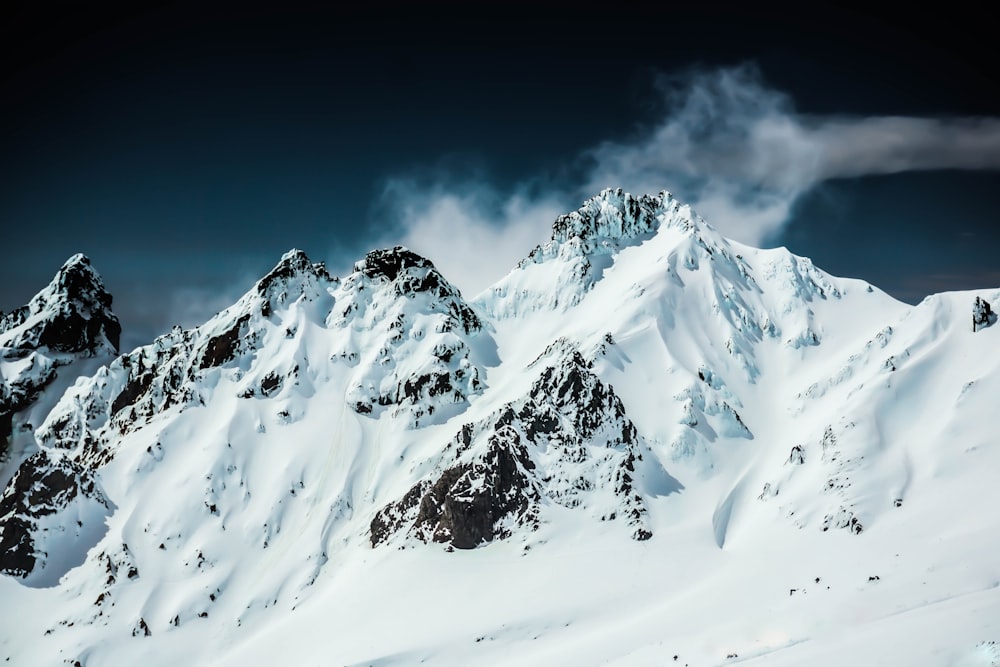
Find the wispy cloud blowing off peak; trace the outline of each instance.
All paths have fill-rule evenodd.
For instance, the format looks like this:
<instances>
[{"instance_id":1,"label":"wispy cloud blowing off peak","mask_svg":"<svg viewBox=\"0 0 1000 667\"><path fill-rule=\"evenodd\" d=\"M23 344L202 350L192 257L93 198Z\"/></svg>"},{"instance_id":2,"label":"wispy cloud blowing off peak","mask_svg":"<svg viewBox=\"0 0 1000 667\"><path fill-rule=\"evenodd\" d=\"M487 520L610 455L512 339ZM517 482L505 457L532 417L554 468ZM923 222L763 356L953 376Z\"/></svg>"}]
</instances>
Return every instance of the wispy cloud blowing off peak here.
<instances>
[{"instance_id":1,"label":"wispy cloud blowing off peak","mask_svg":"<svg viewBox=\"0 0 1000 667\"><path fill-rule=\"evenodd\" d=\"M820 183L830 179L937 169L1000 169L1000 119L822 115L798 113L790 96L767 85L756 66L745 66L689 73L679 77L664 77L658 86L664 100L663 117L629 140L604 142L583 152L584 173L577 183L556 182L543 175L530 176L512 190L502 191L483 178L442 178L428 185L403 177L389 180L383 193L387 211L403 232L396 239L437 262L445 275L471 295L498 279L536 244L546 239L553 219L605 187L620 187L637 194L667 189L689 204L727 236L752 245L764 245L788 221L795 202Z\"/></svg>"}]
</instances>

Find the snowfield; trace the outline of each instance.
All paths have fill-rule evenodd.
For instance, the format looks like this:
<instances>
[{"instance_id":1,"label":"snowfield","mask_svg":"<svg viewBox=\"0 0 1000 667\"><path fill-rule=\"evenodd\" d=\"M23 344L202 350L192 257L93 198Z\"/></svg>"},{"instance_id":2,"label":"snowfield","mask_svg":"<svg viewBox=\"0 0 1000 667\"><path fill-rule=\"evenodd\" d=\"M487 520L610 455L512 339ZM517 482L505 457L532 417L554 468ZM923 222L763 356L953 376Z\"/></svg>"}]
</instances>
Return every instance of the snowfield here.
<instances>
[{"instance_id":1,"label":"snowfield","mask_svg":"<svg viewBox=\"0 0 1000 667\"><path fill-rule=\"evenodd\" d=\"M912 307L861 281L833 277L783 248L760 250L729 241L668 193L640 197L607 189L555 223L552 236L495 285L468 301L426 260L401 247L371 252L339 279L292 250L238 302L198 328L174 331L112 360L83 354L76 383L56 382L11 416L16 429L0 512L0 655L11 665L543 665L1000 666L1000 490L1000 449L994 420L1000 388L1000 326L988 305L1000 303L1000 289L937 294ZM3 374L23 363L6 337Z\"/></svg>"}]
</instances>

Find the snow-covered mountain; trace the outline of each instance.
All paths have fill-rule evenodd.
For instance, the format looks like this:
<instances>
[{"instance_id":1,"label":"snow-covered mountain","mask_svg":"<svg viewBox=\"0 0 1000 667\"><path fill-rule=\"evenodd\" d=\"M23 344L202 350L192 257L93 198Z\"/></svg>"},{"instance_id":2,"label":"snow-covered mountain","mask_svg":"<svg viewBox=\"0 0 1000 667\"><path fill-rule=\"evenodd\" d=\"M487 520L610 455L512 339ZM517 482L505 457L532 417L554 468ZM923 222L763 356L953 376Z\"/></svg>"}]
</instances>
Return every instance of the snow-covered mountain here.
<instances>
[{"instance_id":1,"label":"snow-covered mountain","mask_svg":"<svg viewBox=\"0 0 1000 667\"><path fill-rule=\"evenodd\" d=\"M0 501L0 516L8 516L14 508L11 503L18 505L17 519L8 518L0 540L1 568L23 573L29 571L33 562L31 532L37 519L47 514L51 498L30 495L38 478L50 488L62 488L68 485L64 475L90 477L84 470L71 470L52 463L36 444L33 431L66 389L78 376L91 374L117 355L121 327L111 308L111 296L87 257L78 254L68 259L49 284L25 305L5 315L0 312L0 475L6 483L27 458L32 458L37 466L20 478L21 491Z\"/></svg>"},{"instance_id":2,"label":"snow-covered mountain","mask_svg":"<svg viewBox=\"0 0 1000 667\"><path fill-rule=\"evenodd\" d=\"M669 193L641 197L609 189L554 222L552 235L497 284L468 301L425 259L401 247L370 252L340 279L294 250L235 303L198 328L173 331L82 376L20 432L29 442L0 499L1 654L14 664L564 664L825 664L1000 665L1000 566L992 555L997 546L1000 450L990 418L1000 387L999 328L993 311L1000 289L935 295L912 307L861 281L833 277L784 249L759 250L726 239ZM23 333L32 317L55 322L52 286L2 325L4 348L70 354L64 337ZM91 323L72 342L92 355L117 345L117 324L102 286L94 300L67 299ZM81 265L101 285L86 261L77 256L59 274Z\"/></svg>"},{"instance_id":3,"label":"snow-covered mountain","mask_svg":"<svg viewBox=\"0 0 1000 667\"><path fill-rule=\"evenodd\" d=\"M0 454L2 454L15 426L14 416L37 401L43 391L55 382L60 375L71 375L68 369L60 374L60 368L73 365L83 359L98 358L106 362L117 353L121 328L111 309L112 298L85 256L79 254L70 258L60 269L50 284L32 298L29 303L7 314L0 313ZM24 428L24 422L16 425Z\"/></svg>"}]
</instances>

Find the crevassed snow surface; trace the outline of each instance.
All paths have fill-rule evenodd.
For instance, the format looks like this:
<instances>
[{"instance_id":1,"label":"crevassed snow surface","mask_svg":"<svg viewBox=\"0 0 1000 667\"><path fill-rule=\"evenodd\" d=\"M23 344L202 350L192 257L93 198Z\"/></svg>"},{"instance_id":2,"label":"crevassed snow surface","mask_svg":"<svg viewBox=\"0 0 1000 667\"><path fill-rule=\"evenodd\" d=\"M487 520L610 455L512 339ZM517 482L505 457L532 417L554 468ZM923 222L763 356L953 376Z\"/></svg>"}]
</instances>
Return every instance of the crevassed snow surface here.
<instances>
[{"instance_id":1,"label":"crevassed snow surface","mask_svg":"<svg viewBox=\"0 0 1000 667\"><path fill-rule=\"evenodd\" d=\"M556 223L553 237L497 284L468 303L425 261L397 250L367 257L344 279L332 278L300 253L290 253L238 303L198 329L174 332L76 382L35 431L42 451L92 471L98 489L43 520L35 534L40 570L26 579L0 576L0 656L15 665L490 665L1000 665L1000 486L1000 452L994 416L1000 389L1000 326L971 327L974 298L997 303L998 289L934 295L913 308L860 281L835 278L783 249L757 250L727 240L668 194L638 198L609 189ZM490 485L534 494L532 519L494 509L496 539L465 550L448 543L462 520L448 515L490 498ZM402 517L373 548L372 520L394 505ZM581 427L580 397L601 402L601 425ZM411 524L441 512L434 542ZM651 536L637 535L626 514L635 509Z\"/></svg>"}]
</instances>

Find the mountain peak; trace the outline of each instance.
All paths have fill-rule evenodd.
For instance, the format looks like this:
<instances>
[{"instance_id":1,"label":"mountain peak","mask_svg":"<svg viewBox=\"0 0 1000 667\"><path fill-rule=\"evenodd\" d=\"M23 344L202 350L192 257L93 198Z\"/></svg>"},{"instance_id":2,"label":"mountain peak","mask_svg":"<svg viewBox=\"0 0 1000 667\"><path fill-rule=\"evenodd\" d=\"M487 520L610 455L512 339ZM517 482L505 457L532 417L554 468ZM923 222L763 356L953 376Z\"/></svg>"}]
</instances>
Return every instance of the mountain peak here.
<instances>
[{"instance_id":1,"label":"mountain peak","mask_svg":"<svg viewBox=\"0 0 1000 667\"><path fill-rule=\"evenodd\" d=\"M402 246L396 246L391 248L370 251L361 261L356 264L355 269L363 273L368 278L374 280L383 278L389 281L394 281L400 273L410 268L431 269L436 270L432 262Z\"/></svg>"},{"instance_id":2,"label":"mountain peak","mask_svg":"<svg viewBox=\"0 0 1000 667\"><path fill-rule=\"evenodd\" d=\"M661 234L672 244L697 245L711 255L726 242L687 205L682 204L666 191L653 195L633 195L620 188L607 188L587 200L575 211L560 216L553 222L551 240L536 247L505 277L493 286L490 294L484 293L478 304L490 314L502 318L531 311L560 309L576 305L615 261L616 256L624 249L640 245ZM661 249L668 254L674 251L673 247Z\"/></svg>"},{"instance_id":3,"label":"mountain peak","mask_svg":"<svg viewBox=\"0 0 1000 667\"><path fill-rule=\"evenodd\" d=\"M541 263L553 257L569 259L613 254L627 246L636 244L650 237L662 228L672 228L690 236L700 229L711 228L690 206L677 201L670 192L664 190L654 195L645 194L636 196L619 188L607 188L588 199L576 211L558 216L552 226L552 235L547 243L537 246L517 268L533 263Z\"/></svg>"},{"instance_id":4,"label":"mountain peak","mask_svg":"<svg viewBox=\"0 0 1000 667\"><path fill-rule=\"evenodd\" d=\"M282 255L276 266L257 282L257 290L259 294L266 295L276 283L284 283L295 277L304 275L331 280L323 262L313 263L303 250L292 249Z\"/></svg>"},{"instance_id":5,"label":"mountain peak","mask_svg":"<svg viewBox=\"0 0 1000 667\"><path fill-rule=\"evenodd\" d=\"M64 263L47 286L40 291L26 304L5 315L0 314L0 349L3 353L0 362L0 463L8 454L9 439L15 430L15 414L30 408L50 386L57 393L65 388L65 382L75 377L73 370L64 372L57 369L85 360L99 360L118 353L121 328L118 320L111 310L112 297L106 290L102 280L85 255L76 253ZM62 383L56 381L61 374L64 378Z\"/></svg>"},{"instance_id":6,"label":"mountain peak","mask_svg":"<svg viewBox=\"0 0 1000 667\"><path fill-rule=\"evenodd\" d=\"M552 241L562 243L575 241L585 244L588 252L592 252L600 246L633 239L656 231L662 225L664 214L671 214L669 222L687 231L693 230L696 222L702 221L689 207L681 204L667 191L652 195L644 194L636 197L620 188L606 188L597 195L585 201L577 211L559 216L553 224Z\"/></svg>"},{"instance_id":7,"label":"mountain peak","mask_svg":"<svg viewBox=\"0 0 1000 667\"><path fill-rule=\"evenodd\" d=\"M106 346L117 352L120 340L121 328L117 318L111 311L112 297L107 291L103 281L86 255L77 252L63 264L49 284L32 298L29 303L5 315L0 321L0 346L30 349L46 347L58 352L95 354L98 348Z\"/></svg>"},{"instance_id":8,"label":"mountain peak","mask_svg":"<svg viewBox=\"0 0 1000 667\"><path fill-rule=\"evenodd\" d=\"M909 665L934 652L953 664L988 664L992 658L974 643L1000 631L995 566L988 556L1000 530L994 474L1000 462L991 416L1000 387L999 326L988 326L1000 289L942 294L910 307L857 281L835 278L781 248L762 250L729 241L667 193L636 197L618 189L603 191L554 224L552 241L469 305L429 261L401 246L367 253L340 281L293 249L233 304L197 328L172 331L105 364L100 356L84 359L46 387L56 364L76 363L84 355L4 346L10 332L0 332L0 377L15 400L0 404L0 443L9 436L6 487L0 495L0 586L3 592L0 643L11 664L134 664L155 655L165 663L236 665L307 661L319 653L338 663L426 662L456 664L541 660L642 662L677 654L677 665L722 664L755 656L786 665L806 663L858 629L860 640L828 659L839 664L869 652ZM38 314L26 307L18 332L50 319L62 296L95 279L85 258L75 256L32 307L50 299ZM392 602L401 585L416 599L441 601L425 619ZM938 638L901 657L905 637L931 624L943 627ZM611 623L626 633L609 643L589 629ZM315 641L319 627L335 627L342 642ZM371 617L379 616L386 641L370 642ZM927 539L928 526L943 526L952 540ZM858 626L856 609L870 610L871 623ZM752 611L764 604L777 611L758 620Z\"/></svg>"},{"instance_id":9,"label":"mountain peak","mask_svg":"<svg viewBox=\"0 0 1000 667\"><path fill-rule=\"evenodd\" d=\"M430 260L402 246L371 251L361 260L355 263L354 272L345 279L345 286L356 292L363 291L366 284L372 284L391 291L394 297L414 298L418 295L425 295L431 299L431 309L448 313L466 333L472 333L481 329L481 322L473 310L465 303L459 290L441 274Z\"/></svg>"},{"instance_id":10,"label":"mountain peak","mask_svg":"<svg viewBox=\"0 0 1000 667\"><path fill-rule=\"evenodd\" d=\"M66 260L50 284L51 293L75 300L94 310L109 309L113 300L111 295L107 292L101 277L93 267L89 258L80 252Z\"/></svg>"},{"instance_id":11,"label":"mountain peak","mask_svg":"<svg viewBox=\"0 0 1000 667\"><path fill-rule=\"evenodd\" d=\"M276 266L256 283L256 292L263 300L260 311L266 316L270 315L274 308L288 303L305 294L313 294L321 291L318 285L334 282L322 262L313 263L303 251L293 248L282 255Z\"/></svg>"},{"instance_id":12,"label":"mountain peak","mask_svg":"<svg viewBox=\"0 0 1000 667\"><path fill-rule=\"evenodd\" d=\"M65 261L61 268L64 270L75 266L80 265L92 268L90 259L84 253L76 253Z\"/></svg>"}]
</instances>

